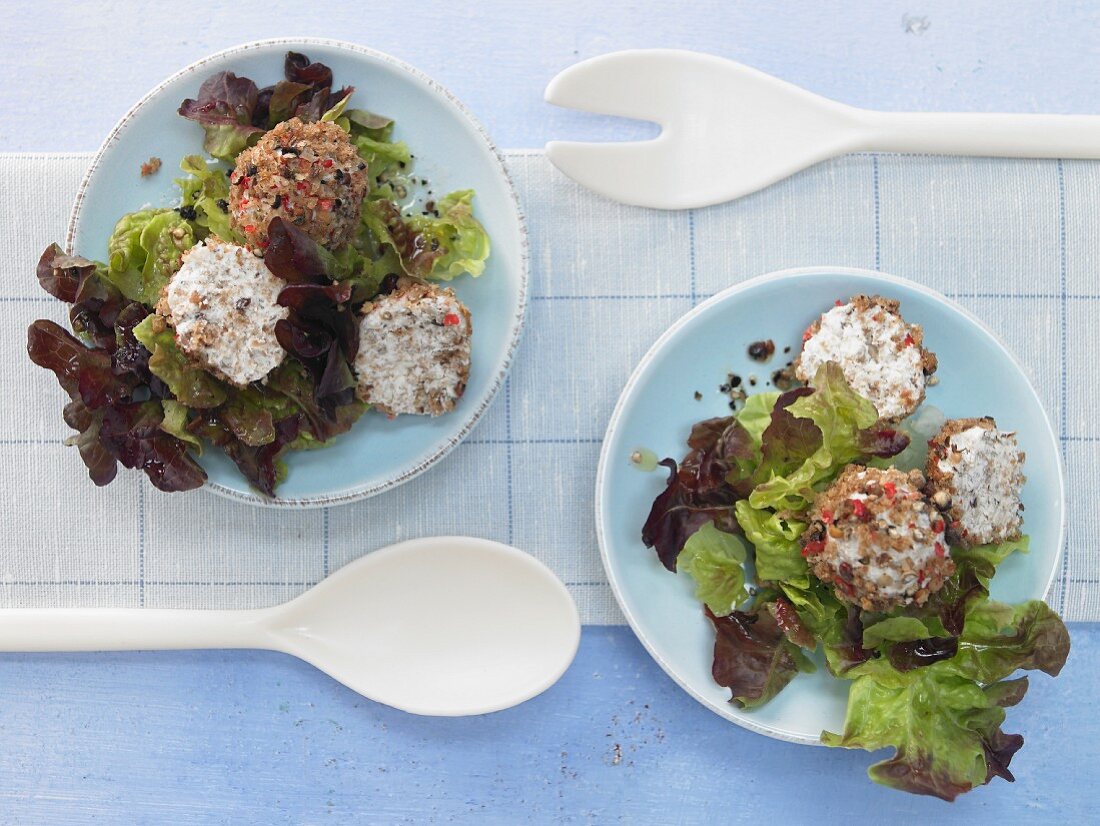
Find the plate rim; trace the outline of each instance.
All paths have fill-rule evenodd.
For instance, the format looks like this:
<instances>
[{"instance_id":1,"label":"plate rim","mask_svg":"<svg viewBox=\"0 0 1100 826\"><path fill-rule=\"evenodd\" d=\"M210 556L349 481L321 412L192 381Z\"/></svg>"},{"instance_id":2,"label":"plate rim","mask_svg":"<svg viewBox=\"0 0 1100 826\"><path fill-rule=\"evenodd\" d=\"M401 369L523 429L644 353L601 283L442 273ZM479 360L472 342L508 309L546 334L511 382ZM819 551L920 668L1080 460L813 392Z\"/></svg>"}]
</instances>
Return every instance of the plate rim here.
<instances>
[{"instance_id":1,"label":"plate rim","mask_svg":"<svg viewBox=\"0 0 1100 826\"><path fill-rule=\"evenodd\" d=\"M517 274L517 301L511 322L510 339L502 361L481 404L469 414L460 430L424 459L382 481L338 494L291 498L264 497L251 491L242 492L209 480L200 489L232 500L270 509L308 509L321 508L364 500L400 486L425 472L444 458L467 437L491 405L505 382L512 366L524 332L529 293L530 266L529 257L529 240L525 216L511 175L504 161L503 155L483 125L451 91L423 71L400 59L381 51L340 39L308 36L265 38L238 44L207 55L185 66L158 83L127 110L115 124L97 149L79 185L66 230L65 251L72 255L77 228L83 209L88 188L105 154L118 140L123 129L144 106L164 92L165 88L180 78L195 73L205 65L247 52L295 46L322 46L347 51L385 63L409 76L446 100L474 129L490 152L504 183L519 230L519 263Z\"/></svg>"},{"instance_id":2,"label":"plate rim","mask_svg":"<svg viewBox=\"0 0 1100 826\"><path fill-rule=\"evenodd\" d=\"M613 572L604 527L605 502L604 497L605 480L612 438L620 422L626 401L640 381L643 372L676 334L712 306L763 283L795 277L818 275L860 276L913 289L956 311L986 334L1021 374L1041 413L1046 435L1055 449L1060 513L1057 548L1042 594L1048 595L1064 558L1067 524L1064 456L1050 417L1030 378L1028 371L1001 337L972 312L938 291L912 280L876 270L845 266L812 265L782 269L756 276L722 290L690 309L674 322L655 340L635 367L620 393L604 434L597 468L594 503L597 540L602 566L615 599L634 635L662 670L686 693L715 714L746 729L778 740L804 745L824 746L820 738L794 734L732 714L725 708L717 707L684 680L638 627L638 620L627 604L620 585Z\"/></svg>"}]
</instances>

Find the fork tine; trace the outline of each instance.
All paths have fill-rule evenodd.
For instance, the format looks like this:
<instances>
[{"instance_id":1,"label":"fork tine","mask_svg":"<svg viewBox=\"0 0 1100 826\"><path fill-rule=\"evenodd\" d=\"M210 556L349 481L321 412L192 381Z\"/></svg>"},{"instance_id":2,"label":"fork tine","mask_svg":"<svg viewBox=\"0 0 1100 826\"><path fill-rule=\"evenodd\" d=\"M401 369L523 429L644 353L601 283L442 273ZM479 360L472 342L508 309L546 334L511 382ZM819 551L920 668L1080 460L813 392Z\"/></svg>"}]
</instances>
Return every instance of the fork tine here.
<instances>
[{"instance_id":1,"label":"fork tine","mask_svg":"<svg viewBox=\"0 0 1100 826\"><path fill-rule=\"evenodd\" d=\"M663 135L656 139L647 141L597 143L553 141L546 145L546 156L564 174L605 197L631 205L664 209L680 209L695 205L680 196L680 190L675 184L677 176L683 173L678 168L676 155L666 145L667 137Z\"/></svg>"},{"instance_id":2,"label":"fork tine","mask_svg":"<svg viewBox=\"0 0 1100 826\"><path fill-rule=\"evenodd\" d=\"M665 97L682 89L680 65L669 58L673 50L647 50L620 51L585 60L564 70L551 80L544 93L545 100L552 104L578 110L652 121L666 126L671 113Z\"/></svg>"}]
</instances>

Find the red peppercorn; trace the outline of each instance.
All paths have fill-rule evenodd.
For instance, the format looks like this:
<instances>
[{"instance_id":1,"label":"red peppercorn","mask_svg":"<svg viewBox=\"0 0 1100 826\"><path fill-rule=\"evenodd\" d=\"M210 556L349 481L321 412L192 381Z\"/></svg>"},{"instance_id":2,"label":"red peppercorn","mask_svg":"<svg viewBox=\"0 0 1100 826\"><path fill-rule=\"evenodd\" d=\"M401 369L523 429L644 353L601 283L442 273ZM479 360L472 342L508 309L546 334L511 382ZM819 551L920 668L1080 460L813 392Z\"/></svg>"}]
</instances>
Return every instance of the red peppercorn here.
<instances>
[{"instance_id":1,"label":"red peppercorn","mask_svg":"<svg viewBox=\"0 0 1100 826\"><path fill-rule=\"evenodd\" d=\"M825 545L825 541L813 541L806 543L802 550L802 556L805 557L821 553L824 549Z\"/></svg>"},{"instance_id":2,"label":"red peppercorn","mask_svg":"<svg viewBox=\"0 0 1100 826\"><path fill-rule=\"evenodd\" d=\"M938 542L936 542L934 547L936 556L941 558L945 556L945 550L942 544Z\"/></svg>"},{"instance_id":3,"label":"red peppercorn","mask_svg":"<svg viewBox=\"0 0 1100 826\"><path fill-rule=\"evenodd\" d=\"M460 324L460 319L458 315L454 313L447 313L444 318L444 325L449 326L454 326Z\"/></svg>"},{"instance_id":4,"label":"red peppercorn","mask_svg":"<svg viewBox=\"0 0 1100 826\"><path fill-rule=\"evenodd\" d=\"M247 189L249 185L249 179L247 176L243 176L238 179L238 185L243 189Z\"/></svg>"},{"instance_id":5,"label":"red peppercorn","mask_svg":"<svg viewBox=\"0 0 1100 826\"><path fill-rule=\"evenodd\" d=\"M325 159L322 164L324 168L331 168L333 164L333 160L331 159Z\"/></svg>"},{"instance_id":6,"label":"red peppercorn","mask_svg":"<svg viewBox=\"0 0 1100 826\"><path fill-rule=\"evenodd\" d=\"M907 334L904 340L905 347L910 347L914 346L915 342L911 334Z\"/></svg>"},{"instance_id":7,"label":"red peppercorn","mask_svg":"<svg viewBox=\"0 0 1100 826\"><path fill-rule=\"evenodd\" d=\"M869 519L869 513L863 501L859 499L850 499L854 515L861 520Z\"/></svg>"},{"instance_id":8,"label":"red peppercorn","mask_svg":"<svg viewBox=\"0 0 1100 826\"><path fill-rule=\"evenodd\" d=\"M269 241L265 240L263 240L259 242L259 247L262 249L266 249L269 245Z\"/></svg>"},{"instance_id":9,"label":"red peppercorn","mask_svg":"<svg viewBox=\"0 0 1100 826\"><path fill-rule=\"evenodd\" d=\"M246 198L241 200L240 205L241 207L245 207L249 204L250 200Z\"/></svg>"},{"instance_id":10,"label":"red peppercorn","mask_svg":"<svg viewBox=\"0 0 1100 826\"><path fill-rule=\"evenodd\" d=\"M246 233L251 233L255 232L255 226L250 224L251 225L245 225L243 228Z\"/></svg>"},{"instance_id":11,"label":"red peppercorn","mask_svg":"<svg viewBox=\"0 0 1100 826\"><path fill-rule=\"evenodd\" d=\"M944 532L945 528L945 524L943 520L939 519L934 522L932 526L934 533L940 533Z\"/></svg>"},{"instance_id":12,"label":"red peppercorn","mask_svg":"<svg viewBox=\"0 0 1100 826\"><path fill-rule=\"evenodd\" d=\"M896 494L896 484L888 481L881 484L888 498L894 498Z\"/></svg>"},{"instance_id":13,"label":"red peppercorn","mask_svg":"<svg viewBox=\"0 0 1100 826\"><path fill-rule=\"evenodd\" d=\"M831 510L823 509L821 515L822 521L826 524L831 524L833 520L834 516Z\"/></svg>"},{"instance_id":14,"label":"red peppercorn","mask_svg":"<svg viewBox=\"0 0 1100 826\"><path fill-rule=\"evenodd\" d=\"M809 341L813 334L812 332L812 328L807 328L802 335L802 339L803 343Z\"/></svg>"},{"instance_id":15,"label":"red peppercorn","mask_svg":"<svg viewBox=\"0 0 1100 826\"><path fill-rule=\"evenodd\" d=\"M837 299L836 301L835 299L835 306L838 307L844 306L841 300Z\"/></svg>"},{"instance_id":16,"label":"red peppercorn","mask_svg":"<svg viewBox=\"0 0 1100 826\"><path fill-rule=\"evenodd\" d=\"M303 181L298 181L296 184L296 188L300 191L305 191L308 187L307 182Z\"/></svg>"},{"instance_id":17,"label":"red peppercorn","mask_svg":"<svg viewBox=\"0 0 1100 826\"><path fill-rule=\"evenodd\" d=\"M332 209L333 203L332 199L323 198L318 200L318 206L321 210L325 211L329 211Z\"/></svg>"}]
</instances>

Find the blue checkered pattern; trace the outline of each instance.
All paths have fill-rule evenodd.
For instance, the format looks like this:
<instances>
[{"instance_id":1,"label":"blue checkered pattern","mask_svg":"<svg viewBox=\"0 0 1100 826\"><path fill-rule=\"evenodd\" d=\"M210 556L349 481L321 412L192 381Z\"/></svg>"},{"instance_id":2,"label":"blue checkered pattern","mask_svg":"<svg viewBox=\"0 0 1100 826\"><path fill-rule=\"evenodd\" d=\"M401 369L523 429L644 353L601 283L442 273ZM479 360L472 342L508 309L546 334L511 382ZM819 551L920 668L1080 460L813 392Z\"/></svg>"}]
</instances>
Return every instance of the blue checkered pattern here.
<instances>
[{"instance_id":1,"label":"blue checkered pattern","mask_svg":"<svg viewBox=\"0 0 1100 826\"><path fill-rule=\"evenodd\" d=\"M1100 552L1092 538L1100 527L1094 503L1100 499L1100 429L1096 415L1099 372L1090 334L1100 291L1091 270L1100 260L1099 166L1093 163L857 155L826 163L738 202L702 210L666 214L608 203L564 179L537 152L511 152L507 159L527 216L531 242L532 292L525 341L501 396L467 441L430 473L373 500L321 511L272 513L207 495L166 496L132 473L99 491L86 482L75 451L64 450L60 395L51 377L21 358L0 365L0 387L22 389L0 397L0 488L7 492L0 563L0 604L240 607L268 604L291 597L344 563L380 545L420 535L467 532L515 544L546 561L571 588L586 623L621 623L603 574L596 546L592 502L600 440L619 392L637 361L664 329L691 307L729 285L778 268L825 264L873 268L917 280L950 296L988 322L1023 360L1060 434L1068 472L1069 546L1051 599L1068 620L1100 620ZM11 318L0 329L0 349L20 351L26 323L38 316L61 317L61 307L37 290L31 271L38 254L49 241L60 237L87 155L0 155L0 179L10 182L0 207L3 247L0 298Z\"/></svg>"}]
</instances>

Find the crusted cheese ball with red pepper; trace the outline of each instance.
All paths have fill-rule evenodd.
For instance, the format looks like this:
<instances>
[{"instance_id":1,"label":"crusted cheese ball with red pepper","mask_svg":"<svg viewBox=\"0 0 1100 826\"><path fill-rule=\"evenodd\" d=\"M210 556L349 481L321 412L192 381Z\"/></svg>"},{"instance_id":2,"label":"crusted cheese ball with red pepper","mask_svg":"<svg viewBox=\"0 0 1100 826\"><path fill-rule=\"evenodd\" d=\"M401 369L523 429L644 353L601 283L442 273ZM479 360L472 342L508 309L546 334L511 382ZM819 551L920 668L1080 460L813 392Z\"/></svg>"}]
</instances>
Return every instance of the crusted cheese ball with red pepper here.
<instances>
[{"instance_id":1,"label":"crusted cheese ball with red pepper","mask_svg":"<svg viewBox=\"0 0 1100 826\"><path fill-rule=\"evenodd\" d=\"M176 341L183 352L217 376L239 387L263 379L284 360L286 353L276 338L274 329L277 322L287 317L288 309L278 305L277 299L285 283L269 271L262 260L246 248L210 238L185 253L181 268L172 276L156 309L175 330Z\"/></svg>"},{"instance_id":2,"label":"crusted cheese ball with red pepper","mask_svg":"<svg viewBox=\"0 0 1100 826\"><path fill-rule=\"evenodd\" d=\"M819 367L830 361L837 363L853 389L873 403L881 418L888 421L899 421L915 411L924 398L926 379L936 370L936 356L922 347L923 331L919 325L906 323L899 313L899 301L877 296L858 295L846 304L840 302L811 325L803 335L803 348L794 368L797 379L812 384Z\"/></svg>"},{"instance_id":3,"label":"crusted cheese ball with red pepper","mask_svg":"<svg viewBox=\"0 0 1100 826\"><path fill-rule=\"evenodd\" d=\"M253 249L263 249L268 243L267 229L272 217L279 216L298 227L323 246L335 250L351 240L358 227L361 205L369 186L366 166L346 132L335 123L327 122L304 123L295 117L278 125L260 138L257 144L240 152L230 180L229 212L232 225Z\"/></svg>"},{"instance_id":4,"label":"crusted cheese ball with red pepper","mask_svg":"<svg viewBox=\"0 0 1100 826\"><path fill-rule=\"evenodd\" d=\"M360 326L360 343L354 366L357 378L359 399L392 416L403 413L436 416L453 410L465 389L470 370L472 325L469 312L450 289L437 287L411 278L400 278L393 291L364 304Z\"/></svg>"},{"instance_id":5,"label":"crusted cheese ball with red pepper","mask_svg":"<svg viewBox=\"0 0 1100 826\"><path fill-rule=\"evenodd\" d=\"M925 480L919 471L903 472L896 469L879 469L850 464L834 483L817 497L810 512L811 522L803 536L803 553L814 574L824 582L832 584L839 599L870 611L884 611L911 603L924 604L930 595L941 588L955 569L947 545L944 520L922 493Z\"/></svg>"},{"instance_id":6,"label":"crusted cheese ball with red pepper","mask_svg":"<svg viewBox=\"0 0 1100 826\"><path fill-rule=\"evenodd\" d=\"M929 455L926 468L928 487L933 503L946 515L951 543L970 547L976 545L1019 540L1023 506L1019 495L1026 479L1022 471L1025 455L1019 448L1014 433L998 430L994 419L987 417L949 420L929 443Z\"/></svg>"}]
</instances>

